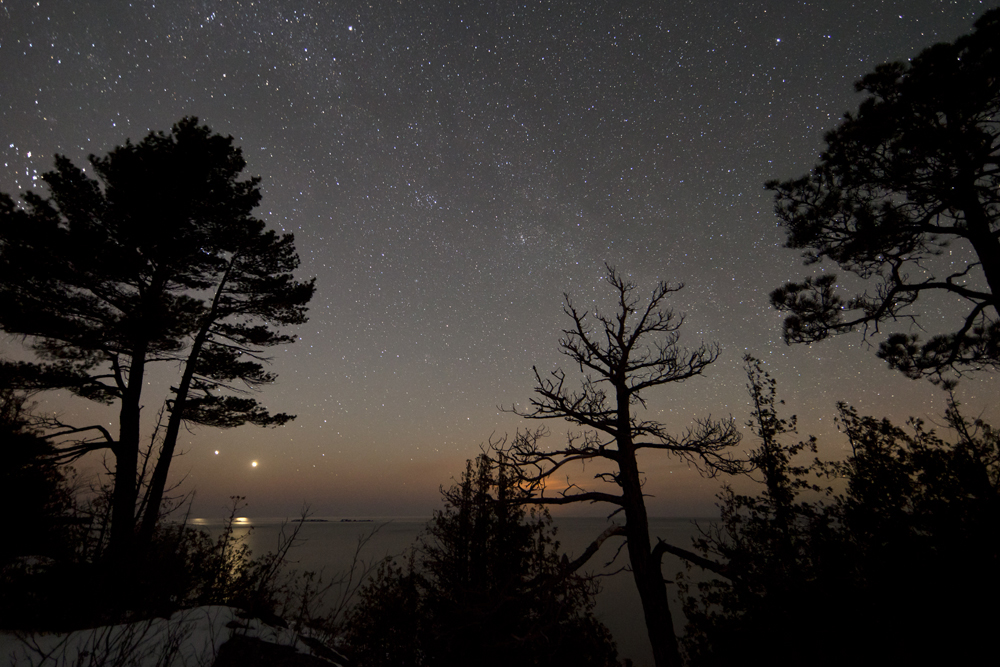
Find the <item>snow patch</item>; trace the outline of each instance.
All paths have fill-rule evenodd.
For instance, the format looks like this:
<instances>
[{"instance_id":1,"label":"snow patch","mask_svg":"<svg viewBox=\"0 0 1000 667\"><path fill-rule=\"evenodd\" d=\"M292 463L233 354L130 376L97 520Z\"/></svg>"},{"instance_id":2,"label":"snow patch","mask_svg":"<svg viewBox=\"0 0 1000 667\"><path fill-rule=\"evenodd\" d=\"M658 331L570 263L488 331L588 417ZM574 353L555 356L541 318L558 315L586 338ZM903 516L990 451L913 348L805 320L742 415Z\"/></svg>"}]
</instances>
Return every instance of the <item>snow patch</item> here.
<instances>
[{"instance_id":1,"label":"snow patch","mask_svg":"<svg viewBox=\"0 0 1000 667\"><path fill-rule=\"evenodd\" d=\"M290 646L310 655L310 650L293 631L268 625L258 619L242 617L239 610L224 606L206 606L177 612L168 619L158 618L127 624L102 627L58 634L40 633L36 634L0 633L0 665L15 667L95 667L109 665L120 667L211 667L222 645L234 636L240 635L283 646Z\"/></svg>"}]
</instances>

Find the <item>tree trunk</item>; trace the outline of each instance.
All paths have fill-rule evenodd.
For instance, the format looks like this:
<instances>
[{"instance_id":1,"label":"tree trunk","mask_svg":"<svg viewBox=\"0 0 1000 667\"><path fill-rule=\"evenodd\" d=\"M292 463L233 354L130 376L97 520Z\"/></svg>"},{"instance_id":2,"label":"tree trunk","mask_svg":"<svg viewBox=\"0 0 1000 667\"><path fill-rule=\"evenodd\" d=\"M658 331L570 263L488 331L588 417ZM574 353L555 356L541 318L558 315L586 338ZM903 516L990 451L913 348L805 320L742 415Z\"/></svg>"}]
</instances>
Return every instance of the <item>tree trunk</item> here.
<instances>
[{"instance_id":1,"label":"tree trunk","mask_svg":"<svg viewBox=\"0 0 1000 667\"><path fill-rule=\"evenodd\" d=\"M968 238L981 264L986 281L992 296L990 301L995 313L1000 314L1000 260L1000 240L990 228L990 221L978 197L970 187L970 191L963 199L964 205L962 209L965 215L968 232Z\"/></svg>"},{"instance_id":2,"label":"tree trunk","mask_svg":"<svg viewBox=\"0 0 1000 667\"><path fill-rule=\"evenodd\" d=\"M618 394L617 442L619 454L620 483L626 520L626 536L630 563L635 583L641 599L647 632L652 648L656 667L678 667L682 664L677 639L675 635L659 558L654 558L649 535L649 523L643 497L635 450L631 436L631 425L629 417L629 395L622 382Z\"/></svg>"},{"instance_id":3,"label":"tree trunk","mask_svg":"<svg viewBox=\"0 0 1000 667\"><path fill-rule=\"evenodd\" d=\"M188 397L195 370L202 350L207 342L212 325L217 319L223 293L228 284L230 275L239 257L237 252L230 259L216 287L211 308L205 316L201 326L192 344L191 350L185 363L184 372L176 393L160 453L151 478L145 505L145 510L139 535L140 549L145 550L152 539L159 517L169 471L183 418L185 404Z\"/></svg>"},{"instance_id":4,"label":"tree trunk","mask_svg":"<svg viewBox=\"0 0 1000 667\"><path fill-rule=\"evenodd\" d=\"M184 375L177 389L160 452L150 480L138 541L140 551L144 551L151 541L158 522L170 466L175 450L180 427L183 420L183 411L190 389L195 367L202 348L207 337L207 325L199 331L185 365Z\"/></svg>"},{"instance_id":5,"label":"tree trunk","mask_svg":"<svg viewBox=\"0 0 1000 667\"><path fill-rule=\"evenodd\" d=\"M136 516L138 493L138 460L141 432L141 401L144 384L145 365L151 342L159 332L156 326L162 306L160 299L166 284L166 278L158 271L151 279L144 292L138 318L136 333L130 342L128 380L122 395L119 441L115 450L116 461L111 532L109 545L111 572L117 581L131 581L130 571L135 565Z\"/></svg>"},{"instance_id":6,"label":"tree trunk","mask_svg":"<svg viewBox=\"0 0 1000 667\"><path fill-rule=\"evenodd\" d=\"M665 584L658 559L654 559L651 551L647 520L644 507L641 512L642 518L634 518L626 509L627 521L626 530L630 563L632 568L634 580L642 603L645 622L654 657L655 667L672 667L681 665L678 643L674 631Z\"/></svg>"},{"instance_id":7,"label":"tree trunk","mask_svg":"<svg viewBox=\"0 0 1000 667\"><path fill-rule=\"evenodd\" d=\"M112 506L112 517L109 546L109 555L113 569L126 567L131 561L135 534L135 511L138 492L136 479L140 438L141 394L143 386L146 344L137 345L130 360L128 383L122 399L119 421L120 429L118 441L113 449L116 460Z\"/></svg>"}]
</instances>

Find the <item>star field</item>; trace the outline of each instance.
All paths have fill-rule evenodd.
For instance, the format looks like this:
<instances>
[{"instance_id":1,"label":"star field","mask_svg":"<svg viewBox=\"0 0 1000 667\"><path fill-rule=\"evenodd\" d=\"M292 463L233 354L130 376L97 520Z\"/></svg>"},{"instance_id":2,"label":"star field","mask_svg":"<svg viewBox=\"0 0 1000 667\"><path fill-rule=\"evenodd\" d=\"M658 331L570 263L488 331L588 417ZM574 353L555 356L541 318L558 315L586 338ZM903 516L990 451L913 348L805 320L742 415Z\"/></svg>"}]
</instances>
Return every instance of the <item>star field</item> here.
<instances>
[{"instance_id":1,"label":"star field","mask_svg":"<svg viewBox=\"0 0 1000 667\"><path fill-rule=\"evenodd\" d=\"M763 182L805 174L819 156L823 134L859 102L852 83L883 61L910 58L926 46L963 35L993 2L924 0L867 2L466 2L32 1L0 0L0 190L13 195L33 187L61 152L78 163L192 114L242 147L250 175L262 176L261 219L296 236L303 278L317 276L317 293L297 344L273 352L278 381L262 397L272 410L298 413L298 420L278 430L193 431L173 469L198 491L196 511L217 514L229 495L248 495L251 513L286 514L307 501L319 515L426 515L438 504L438 492L488 438L530 425L497 409L530 399L533 365L544 371L557 366L564 291L587 309L602 303L603 264L615 265L648 292L658 279L686 285L670 305L687 314L682 343L719 342L724 354L703 378L648 394L650 414L681 431L695 416L731 415L742 424L749 414L740 359L747 351L765 360L802 432L823 435L830 456L842 446L831 424L836 400L894 419L941 414L945 395L927 383L915 383L887 370L857 334L807 347L785 347L769 291L810 271L783 244ZM684 515L709 513L718 485L665 458L645 460L652 514ZM974 413L996 414L995 380L965 382L959 396ZM54 394L42 406L80 419L114 419L110 411ZM162 369L150 385L145 411L153 418L175 369ZM555 445L566 429L551 422Z\"/></svg>"}]
</instances>

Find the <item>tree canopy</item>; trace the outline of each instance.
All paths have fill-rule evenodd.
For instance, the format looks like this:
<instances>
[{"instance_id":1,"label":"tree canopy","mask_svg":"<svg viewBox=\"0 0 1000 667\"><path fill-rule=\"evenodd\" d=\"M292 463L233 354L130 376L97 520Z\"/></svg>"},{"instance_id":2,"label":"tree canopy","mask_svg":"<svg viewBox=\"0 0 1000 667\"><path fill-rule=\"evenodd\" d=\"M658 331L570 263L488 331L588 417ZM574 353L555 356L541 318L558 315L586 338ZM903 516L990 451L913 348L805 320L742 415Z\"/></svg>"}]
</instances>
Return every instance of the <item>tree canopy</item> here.
<instances>
[{"instance_id":1,"label":"tree canopy","mask_svg":"<svg viewBox=\"0 0 1000 667\"><path fill-rule=\"evenodd\" d=\"M93 176L57 154L55 170L42 175L49 196L28 191L19 203L0 193L0 329L23 336L38 358L34 363L5 363L5 373L17 387L65 388L84 398L120 405L118 436L98 426L68 425L57 433L82 435L60 453L68 459L98 448L111 448L116 460L112 529L112 548L126 553L135 529L141 398L148 364L163 361L181 362L183 376L167 405L171 420L156 472L165 478L180 421L228 427L248 422L264 425L285 423L291 416L270 414L246 391L274 380L264 369L263 348L295 340L279 327L303 323L314 283L296 281L291 272L299 266L292 236L269 231L251 213L261 199L258 178L240 179L246 163L231 137L220 136L190 117L175 124L170 133L152 132L136 145L128 141L103 157L89 156ZM145 504L146 515L159 512L159 498Z\"/></svg>"},{"instance_id":2,"label":"tree canopy","mask_svg":"<svg viewBox=\"0 0 1000 667\"><path fill-rule=\"evenodd\" d=\"M1000 368L1000 330L997 301L1000 288L1000 49L1000 10L992 10L976 21L974 33L924 50L909 62L883 64L856 84L857 91L868 94L856 114L848 113L841 125L826 135L827 146L814 170L802 178L766 184L775 194L776 212L788 235L786 246L805 250L806 265L829 259L864 280L868 287L858 295L841 296L836 275L825 274L787 285L771 293L772 304L788 314L784 324L786 342L814 342L861 327L870 336L888 321L907 320L927 328L933 327L918 306L954 313L950 331L932 334L926 341L911 332L893 332L879 346L878 355L906 375L939 381L974 370ZM934 294L944 295L950 304L927 300Z\"/></svg>"}]
</instances>

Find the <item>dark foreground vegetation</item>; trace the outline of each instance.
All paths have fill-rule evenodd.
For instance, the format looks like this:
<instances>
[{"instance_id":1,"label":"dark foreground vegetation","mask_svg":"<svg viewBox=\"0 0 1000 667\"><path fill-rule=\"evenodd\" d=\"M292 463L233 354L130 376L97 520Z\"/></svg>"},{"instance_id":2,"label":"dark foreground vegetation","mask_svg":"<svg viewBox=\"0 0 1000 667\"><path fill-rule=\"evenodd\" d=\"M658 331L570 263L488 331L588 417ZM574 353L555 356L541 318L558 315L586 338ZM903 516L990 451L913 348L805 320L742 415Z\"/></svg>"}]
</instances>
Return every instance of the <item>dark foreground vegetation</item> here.
<instances>
[{"instance_id":1,"label":"dark foreground vegetation","mask_svg":"<svg viewBox=\"0 0 1000 667\"><path fill-rule=\"evenodd\" d=\"M162 523L154 533L145 566L136 570L125 591L109 589L108 526L111 514L108 489L85 490L75 487L71 471L44 458L52 447L31 426L22 397L0 391L0 502L11 509L0 554L0 629L62 631L169 615L176 610L203 605L232 605L267 619L296 613L300 622L315 609L292 610L303 598L329 586L312 575L303 578L285 570L287 552L298 542L295 524L291 524L276 552L255 557L233 531L233 519L243 499L234 499L233 512L218 538L182 523Z\"/></svg>"},{"instance_id":2,"label":"dark foreground vegetation","mask_svg":"<svg viewBox=\"0 0 1000 667\"><path fill-rule=\"evenodd\" d=\"M738 494L727 485L720 495L721 521L708 527L695 545L660 545L717 575L710 583L693 584L689 574L679 580L687 626L679 647L685 662L692 665L772 664L943 664L967 661L989 650L997 617L990 604L1000 591L1000 433L981 421L966 419L953 402L937 430L916 419L904 429L841 404L837 419L852 454L840 462L815 459L816 441L796 438L794 418L781 418L775 382L755 359L746 359L755 443L748 460L761 487L758 494ZM207 604L235 605L258 617L312 631L357 665L562 664L617 665L613 639L592 613L595 582L578 574L590 553L572 563L562 556L547 514L530 508L522 477L502 447L470 464L457 485L444 492L445 505L409 554L342 576L288 575L284 559L296 541L292 530L280 551L254 558L228 527L218 539L180 524L158 530L153 567L136 582L131 609L116 607L121 597L102 591L101 502L79 506L62 470L30 457L4 459L2 492L18 499L20 540L5 540L0 562L0 622L5 629L64 630L169 614L176 609ZM47 446L27 427L3 423L4 454ZM323 596L349 579L358 593L354 605ZM252 641L238 650L255 651Z\"/></svg>"},{"instance_id":3,"label":"dark foreground vegetation","mask_svg":"<svg viewBox=\"0 0 1000 667\"><path fill-rule=\"evenodd\" d=\"M838 426L851 447L845 460L825 461L814 458L815 440L795 441L794 420L780 417L775 382L755 359L746 360L754 409L751 426L758 443L750 455L762 488L756 495L738 494L727 486L721 495L721 523L707 528L696 546L719 577L696 586L683 576L680 582L687 621L684 648L690 665L974 664L992 651L998 614L991 603L1000 591L1000 433L984 422L966 419L952 400L938 430L917 419L902 428L844 405L838 406Z\"/></svg>"},{"instance_id":4,"label":"dark foreground vegetation","mask_svg":"<svg viewBox=\"0 0 1000 667\"><path fill-rule=\"evenodd\" d=\"M533 665L606 667L617 664L615 645L608 631L592 614L596 585L592 580L578 576L573 565L562 559L548 512L524 509L522 502L526 495L508 461L497 462L484 455L469 464L459 483L443 493L446 508L435 515L420 543L398 562L385 562L362 591L358 605L349 614L345 629L345 651L361 664L376 667L404 665L456 666L473 664L486 666Z\"/></svg>"},{"instance_id":5,"label":"dark foreground vegetation","mask_svg":"<svg viewBox=\"0 0 1000 667\"><path fill-rule=\"evenodd\" d=\"M121 607L122 594L103 590L107 562L103 527L110 514L106 497L81 503L63 470L37 455L49 445L29 427L23 403L6 396L2 437L4 452L33 453L4 463L3 492L24 509L16 525L20 539L6 541L0 560L0 629L23 631L62 631L169 616L180 609L209 605L231 605L272 624L308 634L318 654L339 664L376 665L617 665L615 644L609 632L593 615L595 583L562 558L549 515L543 510L526 510L516 476L509 464L499 465L485 455L469 463L458 484L442 492L445 505L410 552L377 564L360 560L360 546L351 570L325 577L288 570L288 555L298 542L298 529L307 519L289 525L278 550L255 558L242 539L235 537L233 519L242 506L238 497L222 533L213 539L204 531L181 524L162 524L155 533L148 564L131 584L129 608ZM216 664L324 664L321 658L304 656L237 635L236 641L223 647Z\"/></svg>"},{"instance_id":6,"label":"dark foreground vegetation","mask_svg":"<svg viewBox=\"0 0 1000 667\"><path fill-rule=\"evenodd\" d=\"M788 343L815 343L836 334L881 335L877 356L910 378L927 378L950 393L947 412L900 426L846 405L837 406L837 423L851 450L843 460L819 461L814 439L797 440L794 417L780 416L775 381L754 357L745 358L754 441L747 447L732 419L698 418L681 434L642 416L648 394L707 373L721 352L716 345L680 346L682 318L666 305L679 286L659 282L645 299L640 287L609 265L610 307L590 312L565 299L569 324L559 344L572 369L536 374L535 394L521 417L571 423L576 430L561 447L544 449L544 428L499 441L466 469L418 545L400 558L325 581L314 574L289 576L282 567L297 538L293 527L277 553L254 558L228 528L218 539L165 519L178 504L165 485L179 430L184 424L277 426L289 421L237 388L268 385L265 349L294 340L283 328L302 323L315 286L292 277L299 261L291 238L270 232L250 213L260 199L257 179L238 180L244 164L239 148L191 119L91 161L96 181L62 157L43 179L51 196L28 193L20 203L0 195L0 328L25 339L37 362L0 362L0 506L14 508L11 538L0 542L0 623L5 629L55 630L141 619L203 604L233 605L261 618L311 629L359 665L613 665L618 660L612 638L592 613L594 588L584 566L606 542L627 551L627 567L637 587L656 665L968 664L992 654L1000 583L1000 434L986 422L963 415L956 397L960 378L1000 368L997 290L1000 282L1000 9L983 14L971 35L927 49L911 61L881 66L857 85L868 98L830 134L817 166L804 178L769 183L789 247L803 249L808 264L830 260L865 284L846 298L830 272L785 285L771 293L772 306L787 313L784 330ZM650 532L638 452L677 457L722 480L721 516L694 545L670 545ZM600 502L609 508L609 526L575 562L561 555L544 505ZM65 424L30 411L32 393L56 388L120 408L117 436L100 425ZM147 366L163 361L180 370L154 433L143 439L139 422ZM707 584L680 577L687 632L675 635L661 560L669 552L714 575ZM82 493L66 463L103 450L114 460L109 485ZM918 324L930 294L951 300L949 330L923 339L909 330L882 332L901 321ZM546 486L554 476L581 462L597 467L591 488ZM242 643L229 648L227 661L268 662ZM759 493L737 493L736 477L755 478ZM336 584L342 593L332 602L324 597Z\"/></svg>"}]
</instances>

